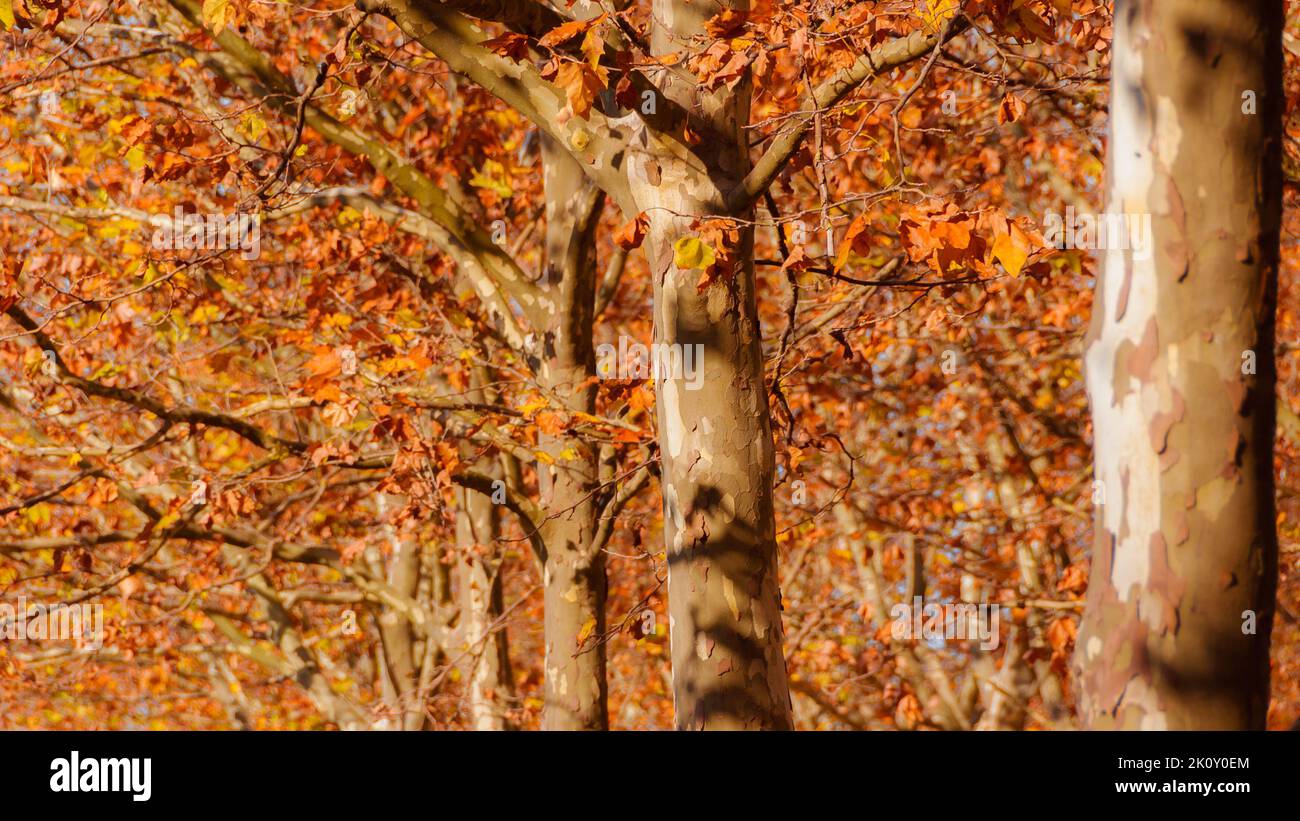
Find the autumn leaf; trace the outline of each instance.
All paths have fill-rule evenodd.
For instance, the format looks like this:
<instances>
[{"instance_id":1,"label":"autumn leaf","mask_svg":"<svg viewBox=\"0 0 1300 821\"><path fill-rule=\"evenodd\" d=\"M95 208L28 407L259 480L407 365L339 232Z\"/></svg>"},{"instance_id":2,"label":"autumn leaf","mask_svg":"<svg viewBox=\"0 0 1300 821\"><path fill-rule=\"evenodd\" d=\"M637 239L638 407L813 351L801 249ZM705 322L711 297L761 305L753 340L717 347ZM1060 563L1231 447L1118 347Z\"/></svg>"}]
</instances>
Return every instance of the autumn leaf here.
<instances>
[{"instance_id":1,"label":"autumn leaf","mask_svg":"<svg viewBox=\"0 0 1300 821\"><path fill-rule=\"evenodd\" d=\"M480 170L474 172L469 181L469 185L492 191L503 199L508 199L513 196L514 192L509 182L505 167L499 161L488 159Z\"/></svg>"},{"instance_id":2,"label":"autumn leaf","mask_svg":"<svg viewBox=\"0 0 1300 821\"><path fill-rule=\"evenodd\" d=\"M1029 255L1030 247L1029 239L1021 228L1013 222L1007 221L1008 230L996 236L992 250L993 257L1002 264L1007 273L1014 277L1019 275Z\"/></svg>"},{"instance_id":3,"label":"autumn leaf","mask_svg":"<svg viewBox=\"0 0 1300 821\"><path fill-rule=\"evenodd\" d=\"M1053 650L1053 658L1066 658L1069 654L1069 650L1077 637L1077 626L1074 620L1069 618L1062 618L1055 621L1047 628L1046 632L1048 640Z\"/></svg>"},{"instance_id":4,"label":"autumn leaf","mask_svg":"<svg viewBox=\"0 0 1300 821\"><path fill-rule=\"evenodd\" d=\"M684 236L676 241L674 245L674 263L677 268L682 270L695 269L706 269L716 263L716 254L714 249L695 236Z\"/></svg>"},{"instance_id":5,"label":"autumn leaf","mask_svg":"<svg viewBox=\"0 0 1300 821\"><path fill-rule=\"evenodd\" d=\"M541 46L548 48L553 48L566 42L571 39L587 32L605 19L606 15L603 14L587 20L578 20L567 22L551 30L538 41Z\"/></svg>"},{"instance_id":6,"label":"autumn leaf","mask_svg":"<svg viewBox=\"0 0 1300 821\"><path fill-rule=\"evenodd\" d=\"M584 35L580 50L586 56L589 66L593 69L597 69L604 52L604 42L598 27L593 26Z\"/></svg>"},{"instance_id":7,"label":"autumn leaf","mask_svg":"<svg viewBox=\"0 0 1300 821\"><path fill-rule=\"evenodd\" d=\"M726 8L705 22L705 29L708 34L715 38L731 37L743 30L747 19L747 12Z\"/></svg>"},{"instance_id":8,"label":"autumn leaf","mask_svg":"<svg viewBox=\"0 0 1300 821\"><path fill-rule=\"evenodd\" d=\"M1051 42L1055 39L1053 30L1051 26L1025 4L1016 9L1019 21L1023 27L1037 38L1045 42Z\"/></svg>"},{"instance_id":9,"label":"autumn leaf","mask_svg":"<svg viewBox=\"0 0 1300 821\"><path fill-rule=\"evenodd\" d=\"M355 400L347 402L332 402L326 405L322 413L323 419L333 427L344 427L352 421L359 409L359 403Z\"/></svg>"},{"instance_id":10,"label":"autumn leaf","mask_svg":"<svg viewBox=\"0 0 1300 821\"><path fill-rule=\"evenodd\" d=\"M549 435L557 435L562 433L566 429L565 418L562 414L549 411L543 411L536 414L534 419L540 431Z\"/></svg>"},{"instance_id":11,"label":"autumn leaf","mask_svg":"<svg viewBox=\"0 0 1300 821\"><path fill-rule=\"evenodd\" d=\"M641 98L638 94L629 74L625 72L620 78L615 89L615 100L618 105L625 109L631 110L636 109L641 102Z\"/></svg>"},{"instance_id":12,"label":"autumn leaf","mask_svg":"<svg viewBox=\"0 0 1300 821\"><path fill-rule=\"evenodd\" d=\"M211 30L214 36L220 35L224 28L233 21L236 12L230 0L204 0L201 12L202 23Z\"/></svg>"},{"instance_id":13,"label":"autumn leaf","mask_svg":"<svg viewBox=\"0 0 1300 821\"><path fill-rule=\"evenodd\" d=\"M648 228L648 216L644 211L622 226L614 235L614 241L625 250L629 251L641 245L643 241Z\"/></svg>"},{"instance_id":14,"label":"autumn leaf","mask_svg":"<svg viewBox=\"0 0 1300 821\"><path fill-rule=\"evenodd\" d=\"M338 354L332 349L327 348L322 350L305 363L306 368L314 377L331 377L339 374L342 369L342 361Z\"/></svg>"},{"instance_id":15,"label":"autumn leaf","mask_svg":"<svg viewBox=\"0 0 1300 821\"><path fill-rule=\"evenodd\" d=\"M118 582L117 588L123 600L128 599L142 588L142 584L137 576L133 574L125 577Z\"/></svg>"},{"instance_id":16,"label":"autumn leaf","mask_svg":"<svg viewBox=\"0 0 1300 821\"><path fill-rule=\"evenodd\" d=\"M311 394L312 401L318 403L337 402L344 398L341 389L334 382L325 382Z\"/></svg>"},{"instance_id":17,"label":"autumn leaf","mask_svg":"<svg viewBox=\"0 0 1300 821\"><path fill-rule=\"evenodd\" d=\"M864 212L857 215L850 224L846 232L844 239L839 248L833 267L838 271L845 267L851 255L857 248L859 238L866 239L865 232L868 226L867 214Z\"/></svg>"},{"instance_id":18,"label":"autumn leaf","mask_svg":"<svg viewBox=\"0 0 1300 821\"><path fill-rule=\"evenodd\" d=\"M15 24L15 19L12 0L0 0L0 22L6 30L12 29Z\"/></svg>"},{"instance_id":19,"label":"autumn leaf","mask_svg":"<svg viewBox=\"0 0 1300 821\"><path fill-rule=\"evenodd\" d=\"M960 0L923 0L921 8L921 16L927 31L937 31L950 19L957 13L960 7Z\"/></svg>"},{"instance_id":20,"label":"autumn leaf","mask_svg":"<svg viewBox=\"0 0 1300 821\"><path fill-rule=\"evenodd\" d=\"M526 36L512 32L507 32L499 36L483 41L480 45L493 53L516 62L519 62L527 58L529 50L529 40Z\"/></svg>"},{"instance_id":21,"label":"autumn leaf","mask_svg":"<svg viewBox=\"0 0 1300 821\"><path fill-rule=\"evenodd\" d=\"M534 395L526 401L522 403L518 406L518 410L524 415L529 416L533 414L537 411L548 406L549 402L545 397Z\"/></svg>"},{"instance_id":22,"label":"autumn leaf","mask_svg":"<svg viewBox=\"0 0 1300 821\"><path fill-rule=\"evenodd\" d=\"M795 245L790 250L783 262L780 268L781 273L791 269L796 272L805 270L810 266L812 262L808 257L803 245Z\"/></svg>"},{"instance_id":23,"label":"autumn leaf","mask_svg":"<svg viewBox=\"0 0 1300 821\"><path fill-rule=\"evenodd\" d=\"M241 119L240 125L241 129L249 138L251 142L257 142L266 131L268 127L266 122L254 112L251 111L246 113Z\"/></svg>"},{"instance_id":24,"label":"autumn leaf","mask_svg":"<svg viewBox=\"0 0 1300 821\"><path fill-rule=\"evenodd\" d=\"M1000 124L1014 123L1022 117L1026 110L1026 104L1018 97L1011 93L1007 93L1002 99L998 111L998 120Z\"/></svg>"},{"instance_id":25,"label":"autumn leaf","mask_svg":"<svg viewBox=\"0 0 1300 821\"><path fill-rule=\"evenodd\" d=\"M606 86L607 82L604 69L594 70L585 63L566 61L558 65L555 82L565 92L568 106L573 115L584 119L591 109L595 99Z\"/></svg>"},{"instance_id":26,"label":"autumn leaf","mask_svg":"<svg viewBox=\"0 0 1300 821\"><path fill-rule=\"evenodd\" d=\"M146 137L151 135L153 131L153 123L146 119L141 117L135 117L125 124L123 126L120 133L126 143L133 145L138 143Z\"/></svg>"}]
</instances>

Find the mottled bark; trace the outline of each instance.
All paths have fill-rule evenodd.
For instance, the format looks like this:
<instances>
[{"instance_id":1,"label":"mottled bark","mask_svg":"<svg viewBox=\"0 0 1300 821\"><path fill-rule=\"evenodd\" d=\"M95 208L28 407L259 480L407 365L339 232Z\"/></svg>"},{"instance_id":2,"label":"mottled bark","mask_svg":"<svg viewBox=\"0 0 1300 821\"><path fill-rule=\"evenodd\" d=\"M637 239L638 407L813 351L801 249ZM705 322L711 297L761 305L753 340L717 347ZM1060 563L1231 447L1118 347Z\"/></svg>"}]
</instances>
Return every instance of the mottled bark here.
<instances>
[{"instance_id":1,"label":"mottled bark","mask_svg":"<svg viewBox=\"0 0 1300 821\"><path fill-rule=\"evenodd\" d=\"M681 269L674 262L674 243L691 235L695 217L728 215L728 194L739 188L750 166L743 128L749 121L750 81L711 92L666 70L654 79L663 94L657 108L691 112L690 120L669 137L657 137L644 127L632 139L626 165L637 207L648 215L649 225L644 247L649 261L655 296L655 343L674 346L703 346L703 389L692 391L682 373L658 374L655 381L661 455L676 726L697 729L787 729L793 724L784 657L773 504L774 457L754 285L751 229L738 222L738 240L727 250L735 264L718 282L700 290L701 269ZM653 4L652 48L657 55L692 49L705 21L719 11L720 5L658 0ZM723 3L744 12L747 2Z\"/></svg>"},{"instance_id":2,"label":"mottled bark","mask_svg":"<svg viewBox=\"0 0 1300 821\"><path fill-rule=\"evenodd\" d=\"M1272 468L1274 425L1273 318L1280 207L1281 3L1267 0L1121 0L1116 7L1112 73L1109 210L1151 217L1150 255L1113 248L1105 252L1086 357L1086 374L1094 421L1096 477L1105 499L1097 506L1089 597L1076 648L1080 717L1088 728L1260 728L1264 725L1268 688L1268 647L1276 569Z\"/></svg>"},{"instance_id":3,"label":"mottled bark","mask_svg":"<svg viewBox=\"0 0 1300 821\"><path fill-rule=\"evenodd\" d=\"M457 489L456 531L458 546L456 553L456 572L459 595L462 638L461 673L473 729L493 731L512 729L508 716L508 701L513 689L505 626L498 623L503 613L503 596L500 569L501 555L498 543L499 511L490 498L472 491Z\"/></svg>"},{"instance_id":4,"label":"mottled bark","mask_svg":"<svg viewBox=\"0 0 1300 821\"><path fill-rule=\"evenodd\" d=\"M538 464L539 484L547 517L540 530L548 552L544 574L545 620L545 703L543 728L557 730L599 730L608 728L605 641L605 554L593 543L597 527L598 452L578 435L540 433L538 448L550 458ZM568 411L591 414L595 411L595 362L592 333L597 274L594 236L604 195L586 178L580 166L548 137L543 135L541 151L546 199L545 265L541 287L550 300L541 338L538 381L554 404Z\"/></svg>"},{"instance_id":5,"label":"mottled bark","mask_svg":"<svg viewBox=\"0 0 1300 821\"><path fill-rule=\"evenodd\" d=\"M415 645L418 638L409 620L392 608L383 608L377 616L387 685L391 687L393 699L399 712L401 729L418 730L424 725L423 699L418 690L418 667L416 662ZM386 576L390 587L404 598L415 598L420 579L421 549L417 539L400 536L392 526L385 524L392 552L386 574L379 565L375 569L377 577ZM378 507L382 517L389 507L385 494L378 494Z\"/></svg>"}]
</instances>

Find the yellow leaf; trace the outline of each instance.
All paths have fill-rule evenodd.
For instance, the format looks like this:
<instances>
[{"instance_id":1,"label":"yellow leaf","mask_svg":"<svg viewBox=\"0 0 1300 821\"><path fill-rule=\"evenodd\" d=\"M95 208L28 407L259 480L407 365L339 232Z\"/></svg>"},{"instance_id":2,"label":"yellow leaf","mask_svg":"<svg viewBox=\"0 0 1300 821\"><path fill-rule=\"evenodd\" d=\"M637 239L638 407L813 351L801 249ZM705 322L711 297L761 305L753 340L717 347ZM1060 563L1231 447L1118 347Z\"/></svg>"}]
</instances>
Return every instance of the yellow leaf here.
<instances>
[{"instance_id":1,"label":"yellow leaf","mask_svg":"<svg viewBox=\"0 0 1300 821\"><path fill-rule=\"evenodd\" d=\"M509 184L504 166L496 160L487 160L482 169L475 172L469 181L471 186L492 190L503 198L513 197L513 190Z\"/></svg>"},{"instance_id":2,"label":"yellow leaf","mask_svg":"<svg viewBox=\"0 0 1300 821\"><path fill-rule=\"evenodd\" d=\"M206 324L217 318L220 314L220 310L216 305L206 304L195 308L189 319L190 324L201 325Z\"/></svg>"},{"instance_id":3,"label":"yellow leaf","mask_svg":"<svg viewBox=\"0 0 1300 821\"><path fill-rule=\"evenodd\" d=\"M204 0L201 13L202 23L211 30L214 36L219 35L226 26L234 18L234 10L231 4L231 0Z\"/></svg>"},{"instance_id":4,"label":"yellow leaf","mask_svg":"<svg viewBox=\"0 0 1300 821\"><path fill-rule=\"evenodd\" d=\"M604 41L597 26L593 26L586 32L581 45L581 51L587 58L588 63L593 69L597 68L604 51Z\"/></svg>"},{"instance_id":5,"label":"yellow leaf","mask_svg":"<svg viewBox=\"0 0 1300 821\"><path fill-rule=\"evenodd\" d=\"M1012 223L1008 233L997 236L992 251L994 258L1001 262L1007 273L1013 276L1019 275L1028 256L1026 249L1027 239L1019 228Z\"/></svg>"},{"instance_id":6,"label":"yellow leaf","mask_svg":"<svg viewBox=\"0 0 1300 821\"><path fill-rule=\"evenodd\" d=\"M24 510L24 516L33 524L38 526L48 524L51 519L51 509L48 504L41 502L30 507Z\"/></svg>"},{"instance_id":7,"label":"yellow leaf","mask_svg":"<svg viewBox=\"0 0 1300 821\"><path fill-rule=\"evenodd\" d=\"M960 5L959 0L926 0L922 7L922 18L929 30L937 30L949 19L955 15Z\"/></svg>"},{"instance_id":8,"label":"yellow leaf","mask_svg":"<svg viewBox=\"0 0 1300 821\"><path fill-rule=\"evenodd\" d=\"M716 255L714 249L696 237L690 236L685 236L676 241L674 245L674 264L680 269L704 269L714 264L716 260Z\"/></svg>"},{"instance_id":9,"label":"yellow leaf","mask_svg":"<svg viewBox=\"0 0 1300 821\"><path fill-rule=\"evenodd\" d=\"M0 22L6 30L12 29L15 24L15 18L13 9L12 0L0 0Z\"/></svg>"},{"instance_id":10,"label":"yellow leaf","mask_svg":"<svg viewBox=\"0 0 1300 821\"><path fill-rule=\"evenodd\" d=\"M548 401L544 398L536 396L519 406L519 411L526 415L530 415L548 405Z\"/></svg>"},{"instance_id":11,"label":"yellow leaf","mask_svg":"<svg viewBox=\"0 0 1300 821\"><path fill-rule=\"evenodd\" d=\"M592 635L595 629L596 623L594 619L589 619L582 627L577 637L577 643L581 645Z\"/></svg>"},{"instance_id":12,"label":"yellow leaf","mask_svg":"<svg viewBox=\"0 0 1300 821\"><path fill-rule=\"evenodd\" d=\"M255 113L251 112L246 112L241 120L241 127L245 134L249 137L252 142L256 142L266 131L268 127L265 121Z\"/></svg>"}]
</instances>

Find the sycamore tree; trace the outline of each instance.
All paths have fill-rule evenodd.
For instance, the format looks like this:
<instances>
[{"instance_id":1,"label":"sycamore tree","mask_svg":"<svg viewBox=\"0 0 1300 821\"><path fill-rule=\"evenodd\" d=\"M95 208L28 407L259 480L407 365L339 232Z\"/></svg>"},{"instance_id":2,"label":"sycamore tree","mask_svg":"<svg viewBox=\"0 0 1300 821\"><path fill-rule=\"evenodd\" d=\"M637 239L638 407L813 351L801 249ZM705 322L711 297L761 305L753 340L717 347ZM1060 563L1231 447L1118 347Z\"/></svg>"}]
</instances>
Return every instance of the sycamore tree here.
<instances>
[{"instance_id":1,"label":"sycamore tree","mask_svg":"<svg viewBox=\"0 0 1300 821\"><path fill-rule=\"evenodd\" d=\"M1151 225L1147 246L1107 249L1086 357L1095 435L1098 500L1089 606L1078 648L1081 717L1088 726L1139 729L1263 729L1269 689L1269 646L1278 559L1274 499L1274 318L1281 215L1282 3L1134 2L1116 4L1108 211L1129 220L1139 216Z\"/></svg>"},{"instance_id":2,"label":"sycamore tree","mask_svg":"<svg viewBox=\"0 0 1300 821\"><path fill-rule=\"evenodd\" d=\"M1089 569L1092 460L1080 355L1101 249L1052 239L1053 218L1101 209L1111 11L1093 0L727 3L500 0L366 0L311 6L244 0L0 0L6 58L0 76L0 302L8 319L0 331L0 578L4 599L102 605L104 642L0 644L0 695L24 707L3 720L18 726L509 728L1071 727L1076 692L1069 670ZM935 642L900 628L896 608L964 603L998 614L985 638Z\"/></svg>"}]
</instances>

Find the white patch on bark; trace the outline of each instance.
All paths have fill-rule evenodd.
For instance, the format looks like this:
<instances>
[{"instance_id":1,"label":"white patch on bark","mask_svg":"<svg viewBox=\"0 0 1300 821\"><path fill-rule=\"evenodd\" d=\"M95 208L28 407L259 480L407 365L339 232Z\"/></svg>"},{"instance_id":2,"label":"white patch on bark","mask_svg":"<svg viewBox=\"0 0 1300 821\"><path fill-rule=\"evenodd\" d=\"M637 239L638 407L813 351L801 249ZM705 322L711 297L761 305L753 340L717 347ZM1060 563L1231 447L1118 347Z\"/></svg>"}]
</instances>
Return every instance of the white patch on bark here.
<instances>
[{"instance_id":1,"label":"white patch on bark","mask_svg":"<svg viewBox=\"0 0 1300 821\"><path fill-rule=\"evenodd\" d=\"M681 410L679 392L676 378L665 379L662 390L663 406L663 415L665 427L664 435L668 443L670 456L675 459L680 455L683 449L686 430Z\"/></svg>"},{"instance_id":2,"label":"white patch on bark","mask_svg":"<svg viewBox=\"0 0 1300 821\"><path fill-rule=\"evenodd\" d=\"M1127 706L1135 707L1143 713L1138 729L1142 731L1162 731L1168 729L1167 719L1159 704L1157 691L1146 683L1141 677L1133 677L1126 686L1118 708L1121 712Z\"/></svg>"},{"instance_id":3,"label":"white patch on bark","mask_svg":"<svg viewBox=\"0 0 1300 821\"><path fill-rule=\"evenodd\" d=\"M768 631L769 625L763 606L751 606L751 613L755 636L760 641L764 639Z\"/></svg>"},{"instance_id":4,"label":"white patch on bark","mask_svg":"<svg viewBox=\"0 0 1300 821\"><path fill-rule=\"evenodd\" d=\"M724 576L723 581L723 590L725 598L734 620L739 621L740 617L740 613L734 584L730 578Z\"/></svg>"},{"instance_id":5,"label":"white patch on bark","mask_svg":"<svg viewBox=\"0 0 1300 821\"><path fill-rule=\"evenodd\" d=\"M1125 385L1115 385L1116 355L1125 341L1138 347L1157 308L1157 272L1154 254L1143 260L1125 249L1106 249L1102 274L1104 303L1094 308L1103 312L1100 332L1086 352L1087 380L1094 421L1097 477L1110 492L1103 510L1103 526L1117 539L1110 579L1120 600L1127 601L1133 586L1144 587L1150 571L1150 536L1161 528L1160 459L1151 443L1148 426L1154 415L1169 409L1161 406L1160 361L1155 362L1152 382L1145 383L1130 374ZM1115 94L1111 111L1111 173L1108 209L1111 213L1150 213L1149 201L1155 176L1151 129L1141 98L1142 62L1134 43L1116 43L1113 60ZM1132 271L1122 317L1119 302L1124 295L1126 271Z\"/></svg>"},{"instance_id":6,"label":"white patch on bark","mask_svg":"<svg viewBox=\"0 0 1300 821\"><path fill-rule=\"evenodd\" d=\"M696 634L696 654L699 660L703 661L707 661L710 655L709 638L705 632L702 631Z\"/></svg>"},{"instance_id":7,"label":"white patch on bark","mask_svg":"<svg viewBox=\"0 0 1300 821\"><path fill-rule=\"evenodd\" d=\"M1177 157L1182 137L1182 130L1178 118L1176 105L1170 98L1163 96L1157 100L1156 115L1157 154L1162 164L1168 167L1172 166Z\"/></svg>"}]
</instances>

